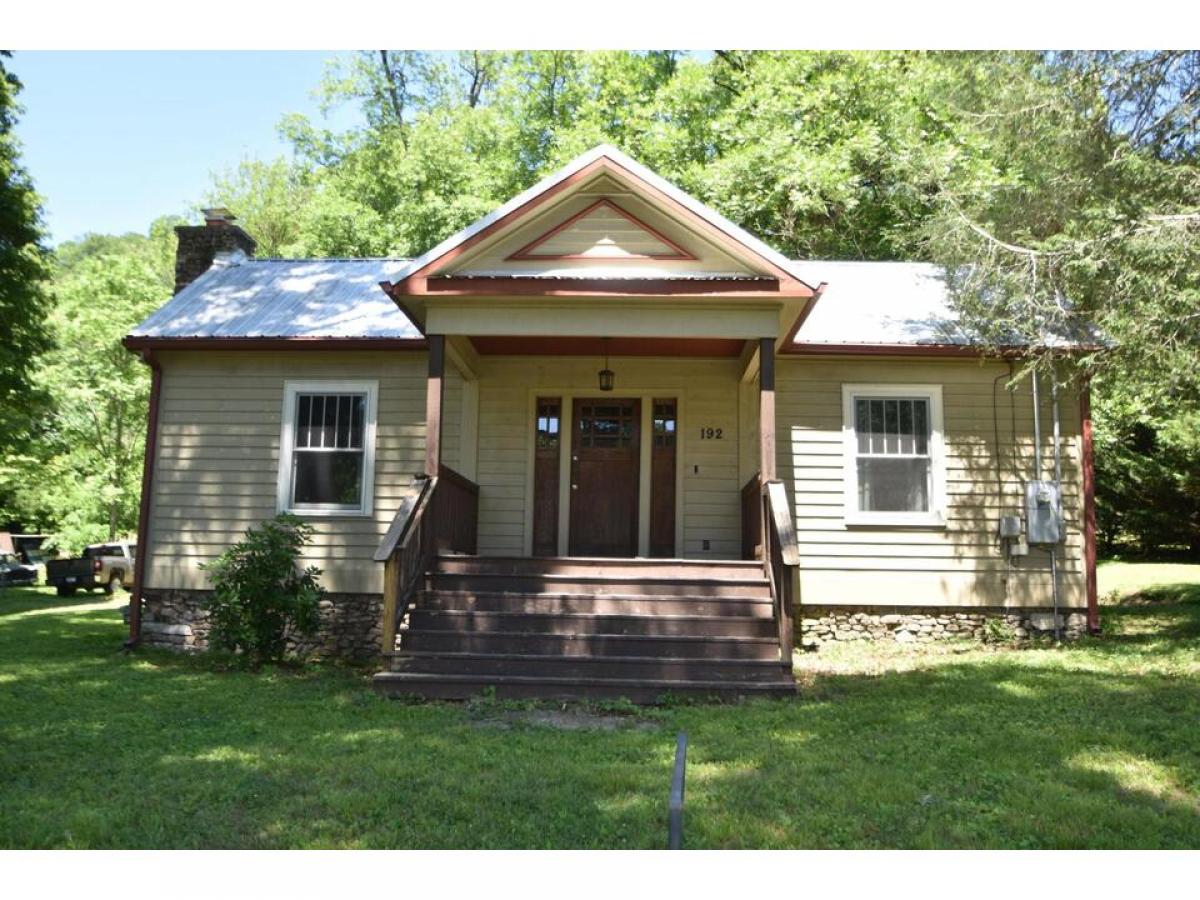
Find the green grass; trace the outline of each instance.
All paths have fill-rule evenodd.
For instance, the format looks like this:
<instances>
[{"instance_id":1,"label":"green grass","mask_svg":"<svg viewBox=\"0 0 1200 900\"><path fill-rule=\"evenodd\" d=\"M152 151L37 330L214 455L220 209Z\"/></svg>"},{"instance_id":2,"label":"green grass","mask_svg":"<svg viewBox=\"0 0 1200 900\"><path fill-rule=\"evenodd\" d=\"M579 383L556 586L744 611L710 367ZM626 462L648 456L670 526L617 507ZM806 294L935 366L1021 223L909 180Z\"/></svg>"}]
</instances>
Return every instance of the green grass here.
<instances>
[{"instance_id":1,"label":"green grass","mask_svg":"<svg viewBox=\"0 0 1200 900\"><path fill-rule=\"evenodd\" d=\"M1104 561L1099 564L1097 573L1098 591L1102 602L1107 604L1116 603L1135 595L1139 600L1153 600L1174 599L1182 601L1189 598L1200 600L1200 564L1122 562L1118 561Z\"/></svg>"},{"instance_id":2,"label":"green grass","mask_svg":"<svg viewBox=\"0 0 1200 900\"><path fill-rule=\"evenodd\" d=\"M645 711L615 707L630 728L565 730L543 726L502 704L407 704L375 697L364 672L333 668L222 671L208 661L150 652L122 653L120 604L92 596L63 601L39 589L0 593L0 847L660 847L665 843L667 794L676 730L690 735L685 844L693 847L1200 847L1200 597L1195 583L1187 600L1114 606L1104 611L1106 635L1065 648L991 649L965 643L926 649L854 646L800 659L800 699L721 706L680 705Z\"/></svg>"}]
</instances>

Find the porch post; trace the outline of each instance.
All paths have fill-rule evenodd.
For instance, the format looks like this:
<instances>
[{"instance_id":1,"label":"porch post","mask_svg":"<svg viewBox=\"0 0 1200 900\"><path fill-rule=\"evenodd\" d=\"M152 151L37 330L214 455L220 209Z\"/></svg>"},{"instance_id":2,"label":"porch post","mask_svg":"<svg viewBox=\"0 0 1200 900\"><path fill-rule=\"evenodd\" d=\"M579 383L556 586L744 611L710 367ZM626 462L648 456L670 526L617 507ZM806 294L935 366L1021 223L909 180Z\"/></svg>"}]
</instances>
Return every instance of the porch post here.
<instances>
[{"instance_id":1,"label":"porch post","mask_svg":"<svg viewBox=\"0 0 1200 900\"><path fill-rule=\"evenodd\" d=\"M426 440L425 475L435 478L439 473L441 461L441 433L443 413L445 354L445 335L428 335L429 354L426 411Z\"/></svg>"},{"instance_id":2,"label":"porch post","mask_svg":"<svg viewBox=\"0 0 1200 900\"><path fill-rule=\"evenodd\" d=\"M761 338L760 343L760 370L759 374L760 388L759 418L760 448L760 471L763 484L776 478L775 399L775 373L774 338Z\"/></svg>"}]
</instances>

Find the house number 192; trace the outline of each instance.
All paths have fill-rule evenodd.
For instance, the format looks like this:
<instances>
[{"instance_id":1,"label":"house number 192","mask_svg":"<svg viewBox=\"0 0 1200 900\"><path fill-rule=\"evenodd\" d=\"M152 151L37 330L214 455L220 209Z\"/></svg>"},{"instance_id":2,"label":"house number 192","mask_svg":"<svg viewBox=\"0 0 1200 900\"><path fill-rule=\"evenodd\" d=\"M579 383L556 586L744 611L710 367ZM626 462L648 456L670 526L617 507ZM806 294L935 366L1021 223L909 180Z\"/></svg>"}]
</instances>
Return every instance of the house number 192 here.
<instances>
[{"instance_id":1,"label":"house number 192","mask_svg":"<svg viewBox=\"0 0 1200 900\"><path fill-rule=\"evenodd\" d=\"M702 440L723 439L723 428L703 427L700 430L700 437Z\"/></svg>"}]
</instances>

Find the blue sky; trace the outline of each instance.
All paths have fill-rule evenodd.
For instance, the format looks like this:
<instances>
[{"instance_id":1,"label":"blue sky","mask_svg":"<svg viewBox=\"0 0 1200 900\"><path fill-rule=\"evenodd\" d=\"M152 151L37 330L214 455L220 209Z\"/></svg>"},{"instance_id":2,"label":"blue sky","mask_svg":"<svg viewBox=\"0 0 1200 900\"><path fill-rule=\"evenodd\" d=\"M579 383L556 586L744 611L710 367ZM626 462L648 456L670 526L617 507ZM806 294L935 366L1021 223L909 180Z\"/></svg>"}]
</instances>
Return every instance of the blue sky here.
<instances>
[{"instance_id":1,"label":"blue sky","mask_svg":"<svg viewBox=\"0 0 1200 900\"><path fill-rule=\"evenodd\" d=\"M213 175L248 157L272 157L288 151L274 130L282 115L298 112L320 119L318 103L311 95L332 52L17 52L5 63L25 84L19 99L25 110L17 125L23 161L43 199L46 222L52 244L94 232L144 231L155 217L169 213L187 214L201 199ZM359 114L352 107L334 111L331 126L339 128L354 124Z\"/></svg>"}]
</instances>

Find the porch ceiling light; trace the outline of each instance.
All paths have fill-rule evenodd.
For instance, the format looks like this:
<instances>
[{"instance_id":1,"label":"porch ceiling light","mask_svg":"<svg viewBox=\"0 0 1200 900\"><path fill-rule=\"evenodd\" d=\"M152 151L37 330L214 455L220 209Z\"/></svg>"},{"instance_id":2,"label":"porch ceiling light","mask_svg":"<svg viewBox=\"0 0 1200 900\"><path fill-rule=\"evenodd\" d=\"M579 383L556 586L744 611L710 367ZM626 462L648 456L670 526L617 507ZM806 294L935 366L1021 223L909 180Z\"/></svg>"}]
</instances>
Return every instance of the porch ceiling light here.
<instances>
[{"instance_id":1,"label":"porch ceiling light","mask_svg":"<svg viewBox=\"0 0 1200 900\"><path fill-rule=\"evenodd\" d=\"M600 391L605 392L611 392L614 388L615 378L615 374L609 367L609 360L608 353L606 352L604 368L598 372L599 386ZM607 352L607 339L605 339L606 349Z\"/></svg>"}]
</instances>

